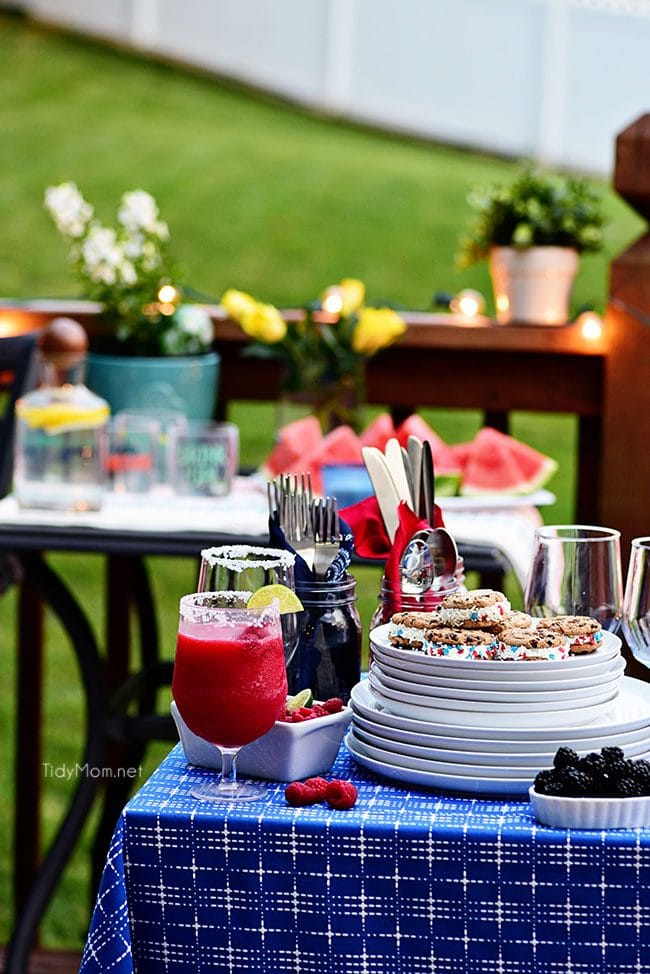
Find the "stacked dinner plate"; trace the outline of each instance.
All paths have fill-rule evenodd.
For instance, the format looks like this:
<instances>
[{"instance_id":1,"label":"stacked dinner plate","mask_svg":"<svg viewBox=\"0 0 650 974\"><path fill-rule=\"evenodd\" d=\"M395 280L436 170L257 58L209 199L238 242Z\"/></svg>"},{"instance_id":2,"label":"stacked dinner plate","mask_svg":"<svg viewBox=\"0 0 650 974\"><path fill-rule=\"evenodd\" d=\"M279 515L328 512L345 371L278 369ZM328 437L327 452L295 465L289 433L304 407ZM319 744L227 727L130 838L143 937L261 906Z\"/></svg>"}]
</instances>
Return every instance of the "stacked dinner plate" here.
<instances>
[{"instance_id":1,"label":"stacked dinner plate","mask_svg":"<svg viewBox=\"0 0 650 974\"><path fill-rule=\"evenodd\" d=\"M362 765L398 780L429 786L485 793L525 793L539 770L550 766L557 747L568 745L582 753L613 744L623 747L628 757L645 757L650 750L650 686L623 676L624 665L617 636L604 632L602 645L592 654L569 657L562 661L472 661L428 656L391 646L386 625L371 632L373 662L367 679L356 686L352 692L353 724L347 739L348 748Z\"/></svg>"}]
</instances>

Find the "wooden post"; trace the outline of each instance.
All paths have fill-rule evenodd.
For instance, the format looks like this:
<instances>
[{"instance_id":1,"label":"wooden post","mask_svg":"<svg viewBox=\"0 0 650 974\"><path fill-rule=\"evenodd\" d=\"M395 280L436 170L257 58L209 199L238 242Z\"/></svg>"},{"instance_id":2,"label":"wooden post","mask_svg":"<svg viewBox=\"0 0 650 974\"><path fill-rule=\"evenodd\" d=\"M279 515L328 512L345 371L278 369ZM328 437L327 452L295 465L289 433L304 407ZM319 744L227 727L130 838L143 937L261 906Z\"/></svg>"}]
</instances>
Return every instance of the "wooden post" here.
<instances>
[{"instance_id":1,"label":"wooden post","mask_svg":"<svg viewBox=\"0 0 650 974\"><path fill-rule=\"evenodd\" d=\"M601 459L600 522L621 529L623 560L627 563L630 543L633 537L650 533L650 451L648 437L650 418L650 229L611 264L609 297L605 319L609 349L606 362ZM650 219L650 114L645 114L617 136L616 145L615 189L644 218Z\"/></svg>"}]
</instances>

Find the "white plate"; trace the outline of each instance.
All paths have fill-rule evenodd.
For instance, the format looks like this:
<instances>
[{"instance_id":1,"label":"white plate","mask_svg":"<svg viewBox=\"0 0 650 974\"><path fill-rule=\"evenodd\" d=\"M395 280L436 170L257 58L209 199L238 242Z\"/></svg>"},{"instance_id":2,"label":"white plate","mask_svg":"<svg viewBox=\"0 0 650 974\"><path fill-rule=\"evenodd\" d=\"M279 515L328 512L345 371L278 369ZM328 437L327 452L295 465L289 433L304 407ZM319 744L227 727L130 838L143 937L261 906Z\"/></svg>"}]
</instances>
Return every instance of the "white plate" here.
<instances>
[{"instance_id":1,"label":"white plate","mask_svg":"<svg viewBox=\"0 0 650 974\"><path fill-rule=\"evenodd\" d=\"M408 769L386 761L378 761L364 754L355 743L349 733L345 740L346 746L357 762L364 767L376 773L397 781L422 787L435 788L463 793L487 794L527 795L530 784L526 779L498 778L487 779L483 777L470 775L457 775Z\"/></svg>"},{"instance_id":2,"label":"white plate","mask_svg":"<svg viewBox=\"0 0 650 974\"><path fill-rule=\"evenodd\" d=\"M596 718L584 726L543 726L539 728L502 728L491 724L487 737L494 742L507 742L544 743L557 742L557 747L564 744L581 749L583 740L603 741L602 744L583 745L593 747L604 746L611 742L622 745L617 736L634 731L640 731L639 740L645 734L650 738L650 684L627 677L622 678L617 699ZM415 718L397 715L388 712L374 696L368 682L363 680L353 688L351 699L355 710L359 708L370 719L395 729L439 735L450 741L454 739L472 739L483 742L487 746L488 741L475 733L476 728L460 723L452 725L419 716Z\"/></svg>"},{"instance_id":3,"label":"white plate","mask_svg":"<svg viewBox=\"0 0 650 974\"><path fill-rule=\"evenodd\" d=\"M463 496L441 497L437 496L436 501L442 509L456 512L469 511L502 509L534 506L536 507L552 505L556 500L555 495L549 491L541 489L529 494L519 495L502 495L502 494L474 496L468 497Z\"/></svg>"},{"instance_id":4,"label":"white plate","mask_svg":"<svg viewBox=\"0 0 650 974\"><path fill-rule=\"evenodd\" d=\"M625 661L620 659L615 668L595 685L557 686L552 682L548 683L549 689L537 688L531 689L530 684L510 683L504 688L490 680L486 688L485 682L462 681L461 685L448 687L437 681L425 684L412 682L408 679L398 679L373 662L370 672L387 691L397 691L412 697L416 695L422 698L443 698L461 700L470 703L481 701L506 704L547 703L570 706L571 702L591 700L591 698L613 693L621 679L625 668Z\"/></svg>"},{"instance_id":5,"label":"white plate","mask_svg":"<svg viewBox=\"0 0 650 974\"><path fill-rule=\"evenodd\" d=\"M483 691L496 690L504 692L559 690L596 686L603 682L611 679L625 665L620 654L616 654L610 659L594 665L566 672L572 674L571 678L564 679L564 673L558 674L560 678L550 678L543 672L534 672L526 679L527 669L520 670L521 679L517 679L517 673L504 674L505 679L490 679L481 677L479 681L471 674L471 666L452 674L432 672L432 667L410 665L407 669L375 647L373 654L373 661L377 666L381 675L423 686L445 687L461 690L479 685Z\"/></svg>"},{"instance_id":6,"label":"white plate","mask_svg":"<svg viewBox=\"0 0 650 974\"><path fill-rule=\"evenodd\" d=\"M440 760L435 756L422 756L403 751L396 751L373 743L355 730L352 730L349 738L355 747L369 757L395 764L401 767L418 771L440 772L444 774L469 775L485 778L501 778L526 779L530 784L536 775L545 765L529 767L511 767L503 763L499 765L472 765Z\"/></svg>"},{"instance_id":7,"label":"white plate","mask_svg":"<svg viewBox=\"0 0 650 974\"><path fill-rule=\"evenodd\" d=\"M539 661L468 660L431 656L411 650L398 649L390 644L388 637L390 622L374 629L370 634L370 641L374 652L375 646L386 655L401 664L408 670L412 665L420 667L424 665L435 668L435 672L451 676L459 676L466 675L462 672L469 667L476 678L500 679L509 674L516 674L516 679L522 679L522 672L526 673L526 679L542 673L549 678L567 678L576 674L568 672L589 665L597 664L610 660L620 653L621 641L615 634L604 631L602 642L593 653L570 656L563 660Z\"/></svg>"},{"instance_id":8,"label":"white plate","mask_svg":"<svg viewBox=\"0 0 650 974\"><path fill-rule=\"evenodd\" d=\"M529 791L532 812L541 824L565 829L570 828L590 830L650 828L650 796L630 798L578 798L542 795L537 793L532 786Z\"/></svg>"},{"instance_id":9,"label":"white plate","mask_svg":"<svg viewBox=\"0 0 650 974\"><path fill-rule=\"evenodd\" d=\"M540 770L551 767L558 744L542 745L529 744L529 750L525 750L526 745L521 745L521 750L517 749L517 745L491 742L491 749L487 749L483 741L472 742L466 739L453 742L459 747L439 744L445 739L430 735L392 731L382 725L374 724L355 712L353 719L355 735L367 739L376 746L392 751L456 763L475 765L504 765L530 767ZM646 757L650 748L650 740L646 734L640 739L625 743L625 757L636 758ZM600 743L584 746L582 741L579 754L585 754L604 745ZM639 732L630 732L630 737Z\"/></svg>"},{"instance_id":10,"label":"white plate","mask_svg":"<svg viewBox=\"0 0 650 974\"><path fill-rule=\"evenodd\" d=\"M599 708L613 700L618 691L618 681L614 681L613 687L585 700L574 696L565 701L555 701L546 708L541 702L518 702L515 694L515 702L499 702L430 696L402 692L387 688L372 672L368 677L374 696L393 713L454 723L460 720L476 727L489 727L493 721L501 727L540 726L545 721L551 726L563 722L585 723L598 715Z\"/></svg>"}]
</instances>

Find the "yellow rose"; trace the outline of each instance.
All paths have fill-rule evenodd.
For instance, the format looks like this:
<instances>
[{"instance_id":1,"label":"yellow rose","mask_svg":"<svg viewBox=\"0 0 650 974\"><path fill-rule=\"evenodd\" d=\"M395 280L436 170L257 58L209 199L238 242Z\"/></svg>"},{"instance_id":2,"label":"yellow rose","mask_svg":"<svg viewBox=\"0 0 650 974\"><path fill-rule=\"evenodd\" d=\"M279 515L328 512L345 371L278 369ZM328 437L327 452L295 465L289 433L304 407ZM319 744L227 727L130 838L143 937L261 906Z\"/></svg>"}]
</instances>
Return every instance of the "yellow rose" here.
<instances>
[{"instance_id":1,"label":"yellow rose","mask_svg":"<svg viewBox=\"0 0 650 974\"><path fill-rule=\"evenodd\" d=\"M342 303L342 316L346 317L360 310L363 306L365 298L365 286L363 282L357 279L343 279L340 284Z\"/></svg>"},{"instance_id":2,"label":"yellow rose","mask_svg":"<svg viewBox=\"0 0 650 974\"><path fill-rule=\"evenodd\" d=\"M355 352L362 355L371 356L380 349L390 344L406 330L406 324L399 314L388 308L368 308L361 310L352 340L352 347Z\"/></svg>"},{"instance_id":3,"label":"yellow rose","mask_svg":"<svg viewBox=\"0 0 650 974\"><path fill-rule=\"evenodd\" d=\"M254 303L254 308L246 313L240 322L241 326L245 333L256 340L271 344L279 343L285 338L287 330L286 323L279 312L272 304Z\"/></svg>"},{"instance_id":4,"label":"yellow rose","mask_svg":"<svg viewBox=\"0 0 650 974\"><path fill-rule=\"evenodd\" d=\"M234 289L228 289L223 295L221 299L221 303L230 318L236 322L241 323L243 318L248 314L255 309L257 303L252 296L244 292Z\"/></svg>"}]
</instances>

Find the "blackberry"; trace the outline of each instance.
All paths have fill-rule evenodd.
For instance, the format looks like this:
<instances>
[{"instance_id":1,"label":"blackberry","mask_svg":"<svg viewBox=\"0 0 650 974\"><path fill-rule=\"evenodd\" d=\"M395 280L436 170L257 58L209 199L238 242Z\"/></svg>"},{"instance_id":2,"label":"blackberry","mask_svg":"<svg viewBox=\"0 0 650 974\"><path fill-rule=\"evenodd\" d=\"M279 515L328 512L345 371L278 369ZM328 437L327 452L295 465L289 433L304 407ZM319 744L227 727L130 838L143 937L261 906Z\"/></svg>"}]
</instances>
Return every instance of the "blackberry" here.
<instances>
[{"instance_id":1,"label":"blackberry","mask_svg":"<svg viewBox=\"0 0 650 974\"><path fill-rule=\"evenodd\" d=\"M568 767L562 769L561 782L563 788L562 793L567 796L575 797L584 796L588 794L592 785L592 776L581 771L576 767Z\"/></svg>"},{"instance_id":2,"label":"blackberry","mask_svg":"<svg viewBox=\"0 0 650 974\"><path fill-rule=\"evenodd\" d=\"M616 785L616 795L623 797L639 797L644 793L643 788L638 781L633 778L623 778L618 781Z\"/></svg>"},{"instance_id":3,"label":"blackberry","mask_svg":"<svg viewBox=\"0 0 650 974\"><path fill-rule=\"evenodd\" d=\"M560 747L554 756L553 765L556 769L563 769L569 767L575 767L579 760L579 756L573 748L565 747Z\"/></svg>"},{"instance_id":4,"label":"blackberry","mask_svg":"<svg viewBox=\"0 0 650 974\"><path fill-rule=\"evenodd\" d=\"M591 752L580 759L577 766L579 770L589 774L595 779L601 779L606 773L608 766L606 761L601 754L595 752Z\"/></svg>"},{"instance_id":5,"label":"blackberry","mask_svg":"<svg viewBox=\"0 0 650 974\"><path fill-rule=\"evenodd\" d=\"M620 747L614 746L608 746L601 749L601 755L607 764L608 765L624 760L624 752Z\"/></svg>"},{"instance_id":6,"label":"blackberry","mask_svg":"<svg viewBox=\"0 0 650 974\"><path fill-rule=\"evenodd\" d=\"M641 759L634 762L635 770L634 777L643 787L646 794L650 791L650 761Z\"/></svg>"},{"instance_id":7,"label":"blackberry","mask_svg":"<svg viewBox=\"0 0 650 974\"><path fill-rule=\"evenodd\" d=\"M614 783L625 778L634 778L634 761L627 759L615 761L608 766L607 773L611 782Z\"/></svg>"},{"instance_id":8,"label":"blackberry","mask_svg":"<svg viewBox=\"0 0 650 974\"><path fill-rule=\"evenodd\" d=\"M556 772L551 769L539 771L534 780L534 787L537 792L541 794L553 794L553 789L556 784L558 784Z\"/></svg>"}]
</instances>

